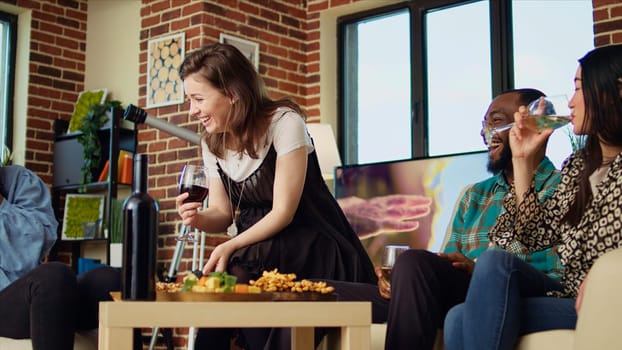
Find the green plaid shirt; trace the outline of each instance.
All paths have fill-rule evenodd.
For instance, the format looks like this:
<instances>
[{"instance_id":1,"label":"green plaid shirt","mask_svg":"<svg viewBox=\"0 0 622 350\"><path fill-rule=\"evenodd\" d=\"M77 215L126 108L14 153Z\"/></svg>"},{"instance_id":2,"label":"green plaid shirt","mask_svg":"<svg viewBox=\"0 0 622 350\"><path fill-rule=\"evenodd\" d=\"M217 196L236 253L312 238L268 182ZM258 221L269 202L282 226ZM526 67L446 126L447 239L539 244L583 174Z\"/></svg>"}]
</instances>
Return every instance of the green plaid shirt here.
<instances>
[{"instance_id":1,"label":"green plaid shirt","mask_svg":"<svg viewBox=\"0 0 622 350\"><path fill-rule=\"evenodd\" d=\"M503 174L499 174L480 182L472 185L466 189L459 203L452 224L450 237L443 252L460 252L470 259L475 259L484 251L489 249L488 233L495 225L496 220L503 210L503 200L505 196L511 193L511 188L505 180ZM553 278L560 279L563 271L556 247L540 251L529 253L526 248L521 251L525 252L516 255ZM552 195L560 181L560 174L546 156L538 167L534 177L535 185L540 201L543 202Z\"/></svg>"}]
</instances>

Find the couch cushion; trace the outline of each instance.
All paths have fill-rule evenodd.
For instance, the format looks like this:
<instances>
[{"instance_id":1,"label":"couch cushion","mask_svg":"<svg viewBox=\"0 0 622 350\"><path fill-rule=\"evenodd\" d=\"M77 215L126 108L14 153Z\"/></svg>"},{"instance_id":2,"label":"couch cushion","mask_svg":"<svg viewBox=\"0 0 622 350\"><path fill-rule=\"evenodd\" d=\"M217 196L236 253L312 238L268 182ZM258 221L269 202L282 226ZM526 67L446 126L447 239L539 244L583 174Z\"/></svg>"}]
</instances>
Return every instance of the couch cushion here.
<instances>
[{"instance_id":1,"label":"couch cushion","mask_svg":"<svg viewBox=\"0 0 622 350\"><path fill-rule=\"evenodd\" d=\"M532 350L565 349L572 349L574 337L574 330L552 330L550 331L540 332L529 334L520 338L515 350ZM383 350L386 332L386 324L372 324L371 329L371 350ZM443 350L444 346L442 336L442 330L438 331L434 350Z\"/></svg>"},{"instance_id":2,"label":"couch cushion","mask_svg":"<svg viewBox=\"0 0 622 350\"><path fill-rule=\"evenodd\" d=\"M371 324L371 350L382 350L384 349L386 334L386 323L381 324ZM433 350L444 350L443 335L442 330L438 329L437 335Z\"/></svg>"},{"instance_id":3,"label":"couch cushion","mask_svg":"<svg viewBox=\"0 0 622 350\"><path fill-rule=\"evenodd\" d=\"M97 350L97 332L95 329L94 331L82 332L76 333L75 338L74 346L74 350ZM0 337L0 350L32 350L32 347L30 339L15 339Z\"/></svg>"},{"instance_id":4,"label":"couch cushion","mask_svg":"<svg viewBox=\"0 0 622 350\"><path fill-rule=\"evenodd\" d=\"M553 349L572 349L574 341L574 330L552 330L550 331L539 332L526 335L520 338L515 350Z\"/></svg>"}]
</instances>

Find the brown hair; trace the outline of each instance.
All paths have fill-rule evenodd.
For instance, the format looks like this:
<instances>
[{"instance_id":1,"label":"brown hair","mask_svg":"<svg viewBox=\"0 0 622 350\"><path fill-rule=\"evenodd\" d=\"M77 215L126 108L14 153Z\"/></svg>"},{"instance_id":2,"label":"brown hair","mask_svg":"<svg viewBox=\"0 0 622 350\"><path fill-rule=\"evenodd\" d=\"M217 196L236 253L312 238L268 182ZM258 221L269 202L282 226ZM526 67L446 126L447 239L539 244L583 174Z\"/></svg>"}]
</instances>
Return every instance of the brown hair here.
<instances>
[{"instance_id":1,"label":"brown hair","mask_svg":"<svg viewBox=\"0 0 622 350\"><path fill-rule=\"evenodd\" d=\"M269 96L263 81L250 61L234 46L221 43L214 43L202 47L187 55L180 68L180 76L184 81L189 75L198 73L224 95L234 101L228 117L228 130L233 136L237 142L239 152L245 152L253 158L257 158L257 149L270 124L272 115L278 107L286 107L292 109L306 119L306 115L299 105L287 98L272 100ZM223 140L224 133L211 134L205 133L202 137L209 150L219 158L223 158L225 147Z\"/></svg>"}]
</instances>

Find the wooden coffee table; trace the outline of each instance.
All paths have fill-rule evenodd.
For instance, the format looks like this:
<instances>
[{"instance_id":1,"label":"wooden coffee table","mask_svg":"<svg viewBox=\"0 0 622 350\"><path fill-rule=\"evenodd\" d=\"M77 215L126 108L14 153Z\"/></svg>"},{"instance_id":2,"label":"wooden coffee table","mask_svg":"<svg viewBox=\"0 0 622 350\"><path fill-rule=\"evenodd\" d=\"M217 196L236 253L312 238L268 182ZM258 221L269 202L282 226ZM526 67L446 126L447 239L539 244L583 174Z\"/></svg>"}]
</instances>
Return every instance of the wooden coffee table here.
<instances>
[{"instance_id":1,"label":"wooden coffee table","mask_svg":"<svg viewBox=\"0 0 622 350\"><path fill-rule=\"evenodd\" d=\"M206 328L217 327L233 328L284 327L292 328L292 349L314 349L314 327L339 327L341 349L363 350L370 349L371 303L367 302L305 301L219 301L197 302L162 301L147 302L139 301L100 302L99 323L99 349L130 349L133 335L132 328L140 328L163 327L167 328L190 327Z\"/></svg>"}]
</instances>

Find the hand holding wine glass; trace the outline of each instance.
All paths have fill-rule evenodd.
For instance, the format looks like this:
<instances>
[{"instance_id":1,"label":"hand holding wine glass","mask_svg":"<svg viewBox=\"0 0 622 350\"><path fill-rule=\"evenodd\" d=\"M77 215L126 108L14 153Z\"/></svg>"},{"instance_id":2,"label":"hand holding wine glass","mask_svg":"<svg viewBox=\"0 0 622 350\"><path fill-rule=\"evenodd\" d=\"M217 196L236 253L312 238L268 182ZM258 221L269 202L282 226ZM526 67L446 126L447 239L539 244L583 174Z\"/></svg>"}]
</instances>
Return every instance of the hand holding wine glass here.
<instances>
[{"instance_id":1,"label":"hand holding wine glass","mask_svg":"<svg viewBox=\"0 0 622 350\"><path fill-rule=\"evenodd\" d=\"M539 132L545 129L556 129L570 123L570 110L568 106L568 100L566 95L554 95L552 96L540 97L540 98L531 102L528 107L529 111L529 116L523 120L523 124L527 127Z\"/></svg>"},{"instance_id":2,"label":"hand holding wine glass","mask_svg":"<svg viewBox=\"0 0 622 350\"><path fill-rule=\"evenodd\" d=\"M570 123L570 110L568 106L568 100L566 95L553 95L551 96L541 97L529 103L527 109L520 113L525 113L521 123L525 127L531 130L539 133L543 130L549 128L556 129ZM484 135L487 144L491 144L494 134L508 131L516 124L513 122L502 126L494 128L484 128Z\"/></svg>"},{"instance_id":3,"label":"hand holding wine glass","mask_svg":"<svg viewBox=\"0 0 622 350\"><path fill-rule=\"evenodd\" d=\"M183 168L179 183L179 194L188 193L189 195L182 203L203 202L208 197L209 189L209 183L207 173L207 169L202 166L187 164ZM196 238L192 234L189 226L183 226L183 230L176 239L182 241L196 242Z\"/></svg>"}]
</instances>

